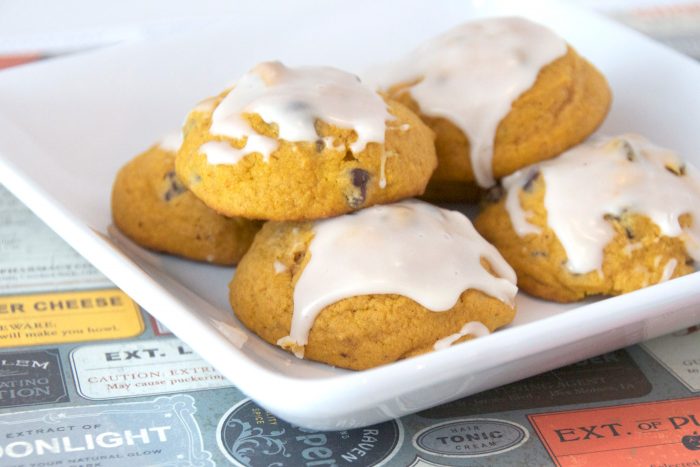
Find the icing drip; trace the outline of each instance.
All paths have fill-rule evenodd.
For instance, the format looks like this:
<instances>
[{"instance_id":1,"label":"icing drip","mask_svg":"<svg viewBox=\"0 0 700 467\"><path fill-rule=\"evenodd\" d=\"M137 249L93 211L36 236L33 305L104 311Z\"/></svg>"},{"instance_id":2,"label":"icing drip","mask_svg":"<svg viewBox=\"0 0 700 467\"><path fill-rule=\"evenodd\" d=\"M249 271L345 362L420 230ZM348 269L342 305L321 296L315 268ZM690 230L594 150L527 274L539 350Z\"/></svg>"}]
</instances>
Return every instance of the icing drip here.
<instances>
[{"instance_id":1,"label":"icing drip","mask_svg":"<svg viewBox=\"0 0 700 467\"><path fill-rule=\"evenodd\" d=\"M439 340L433 346L434 350L439 350L449 348L454 342L467 335L471 335L478 338L490 334L489 330L485 325L480 322L471 321L465 324L458 333L453 334Z\"/></svg>"},{"instance_id":2,"label":"icing drip","mask_svg":"<svg viewBox=\"0 0 700 467\"><path fill-rule=\"evenodd\" d=\"M478 234L468 219L460 213L439 208L420 201L408 200L390 205L375 206L349 215L316 221L313 226L314 236L309 247L311 257L301 274L294 289L294 309L290 335L280 340L277 345L293 349L298 356L303 355L309 332L316 318L323 308L346 298L372 294L399 294L410 298L431 311L445 311L453 307L463 292L468 289L479 290L512 306L517 289L515 273L495 249ZM482 258L487 261L499 277L492 275L481 263Z\"/></svg>"},{"instance_id":3,"label":"icing drip","mask_svg":"<svg viewBox=\"0 0 700 467\"><path fill-rule=\"evenodd\" d=\"M174 132L167 135L159 142L158 146L163 150L169 152L177 152L180 148L183 141L182 132Z\"/></svg>"},{"instance_id":4,"label":"icing drip","mask_svg":"<svg viewBox=\"0 0 700 467\"><path fill-rule=\"evenodd\" d=\"M672 151L654 145L639 135L628 134L616 137L598 139L569 150L557 158L523 169L504 179L503 184L507 192L506 206L516 233L520 236L539 232L539 228L528 223L519 201L519 191L528 181L534 171L539 171L544 180L546 189L544 199L548 224L564 247L568 258L567 267L572 273L585 273L601 269L604 249L614 236L614 229L605 219L606 215L619 216L626 212L648 216L658 227L663 235L682 238L689 255L696 261L700 260L700 171L685 163ZM692 214L692 227L682 228L678 219L685 214Z\"/></svg>"},{"instance_id":5,"label":"icing drip","mask_svg":"<svg viewBox=\"0 0 700 467\"><path fill-rule=\"evenodd\" d=\"M380 162L380 175L379 188L384 189L387 184L386 169L386 165L388 158L393 157L397 157L398 153L393 150L385 150L382 154Z\"/></svg>"},{"instance_id":6,"label":"icing drip","mask_svg":"<svg viewBox=\"0 0 700 467\"><path fill-rule=\"evenodd\" d=\"M677 265L677 261L675 258L671 258L666 264L663 269L661 279L660 277L659 283L667 281L672 278L673 274L675 271Z\"/></svg>"},{"instance_id":7,"label":"icing drip","mask_svg":"<svg viewBox=\"0 0 700 467\"><path fill-rule=\"evenodd\" d=\"M505 206L510 215L510 220L519 236L523 236L527 234L540 234L542 229L528 222L527 219L531 213L522 209L518 195L518 189L524 186L528 181L532 180L533 176L537 173L538 166L531 166L515 173L519 176L512 175L502 179L501 183L507 194L505 201Z\"/></svg>"},{"instance_id":8,"label":"icing drip","mask_svg":"<svg viewBox=\"0 0 700 467\"><path fill-rule=\"evenodd\" d=\"M384 89L394 84L416 82L410 88L410 93L424 114L447 118L460 128L469 138L471 163L477 183L483 187L493 186L492 160L494 140L498 124L510 111L512 102L533 85L541 68L566 53L567 47L565 41L546 28L522 18L502 17L465 23L425 43L401 61L378 72L379 83Z\"/></svg>"},{"instance_id":9,"label":"icing drip","mask_svg":"<svg viewBox=\"0 0 700 467\"><path fill-rule=\"evenodd\" d=\"M263 62L244 75L214 110L210 130L211 134L247 141L242 149L230 148L230 156L223 156L223 146L214 149L207 143L202 146L202 151L218 163L234 164L247 154L259 152L267 162L270 155L278 146L277 140L256 133L245 118L245 114L258 114L266 123L276 125L280 139L292 142L315 141L320 137L316 131L316 121L320 120L340 128L354 130L358 138L349 147L354 152L361 152L369 142L384 144L386 121L392 119L382 98L369 87L361 83L357 76L329 67L310 67L288 68L279 62Z\"/></svg>"}]
</instances>

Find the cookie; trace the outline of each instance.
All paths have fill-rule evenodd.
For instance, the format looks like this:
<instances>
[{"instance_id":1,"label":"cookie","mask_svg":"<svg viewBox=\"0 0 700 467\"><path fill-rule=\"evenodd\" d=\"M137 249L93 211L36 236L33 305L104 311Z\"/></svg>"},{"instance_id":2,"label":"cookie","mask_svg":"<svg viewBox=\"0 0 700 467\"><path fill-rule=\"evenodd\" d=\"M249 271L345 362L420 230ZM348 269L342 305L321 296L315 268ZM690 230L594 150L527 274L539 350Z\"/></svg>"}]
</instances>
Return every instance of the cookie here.
<instances>
[{"instance_id":1,"label":"cookie","mask_svg":"<svg viewBox=\"0 0 700 467\"><path fill-rule=\"evenodd\" d=\"M320 67L288 68L277 61L259 64L240 79L236 86L191 112L184 127L184 143L177 157L176 168L179 176L192 191L209 206L225 215L274 220L307 220L338 215L376 204L390 202L422 193L437 163L432 132L417 116L400 104L383 98L352 75L336 69Z\"/></svg>"},{"instance_id":2,"label":"cookie","mask_svg":"<svg viewBox=\"0 0 700 467\"><path fill-rule=\"evenodd\" d=\"M178 136L170 136L160 144L155 145L126 164L118 173L112 190L112 214L115 225L127 236L135 242L147 248L196 260L231 266L238 262L251 243L260 226L260 222L239 218L228 218L216 213L188 191L178 179L174 170L175 154L179 146Z\"/></svg>"},{"instance_id":3,"label":"cookie","mask_svg":"<svg viewBox=\"0 0 700 467\"><path fill-rule=\"evenodd\" d=\"M638 135L623 135L618 137L601 139L575 147L557 158L519 171L503 180L503 192L499 200L487 205L474 222L477 230L498 249L517 273L519 288L533 295L558 302L570 302L596 295L619 295L692 272L694 262L700 259L700 177L698 170L681 161L674 153L654 145Z\"/></svg>"},{"instance_id":4,"label":"cookie","mask_svg":"<svg viewBox=\"0 0 700 467\"><path fill-rule=\"evenodd\" d=\"M376 78L387 91L388 96L402 103L415 112L434 130L439 164L426 191L425 198L437 201L455 201L474 200L478 194L477 185L487 189L497 180L523 167L552 157L581 142L599 126L607 114L611 99L610 89L603 75L562 39L546 28L521 18L490 18L463 24L428 42L402 60L378 73Z\"/></svg>"},{"instance_id":5,"label":"cookie","mask_svg":"<svg viewBox=\"0 0 700 467\"><path fill-rule=\"evenodd\" d=\"M249 251L239 265L230 285L230 302L235 313L242 323L269 343L278 345L300 357L350 369L366 369L441 348L488 333L511 322L514 316L515 274L494 248L481 238L464 215L410 199L395 204L376 206L339 217L311 222L267 222L257 235Z\"/></svg>"}]
</instances>

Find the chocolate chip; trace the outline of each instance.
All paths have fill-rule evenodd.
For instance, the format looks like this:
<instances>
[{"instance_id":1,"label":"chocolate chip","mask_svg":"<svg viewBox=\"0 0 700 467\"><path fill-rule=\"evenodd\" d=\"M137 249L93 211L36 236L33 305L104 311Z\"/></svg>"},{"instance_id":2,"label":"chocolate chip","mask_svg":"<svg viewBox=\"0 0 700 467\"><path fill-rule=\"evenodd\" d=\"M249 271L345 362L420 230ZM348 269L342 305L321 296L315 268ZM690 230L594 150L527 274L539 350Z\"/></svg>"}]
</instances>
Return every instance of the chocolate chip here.
<instances>
[{"instance_id":1,"label":"chocolate chip","mask_svg":"<svg viewBox=\"0 0 700 467\"><path fill-rule=\"evenodd\" d=\"M325 149L325 143L322 139L318 139L315 143L316 151L320 153L321 152Z\"/></svg>"},{"instance_id":2,"label":"chocolate chip","mask_svg":"<svg viewBox=\"0 0 700 467\"><path fill-rule=\"evenodd\" d=\"M369 173L363 169L355 168L350 171L351 183L358 190L352 190L352 192L346 195L346 199L351 207L356 208L364 204L366 197L367 185L371 177Z\"/></svg>"},{"instance_id":3,"label":"chocolate chip","mask_svg":"<svg viewBox=\"0 0 700 467\"><path fill-rule=\"evenodd\" d=\"M356 169L351 170L352 182L353 185L361 190L363 197L365 196L366 190L366 186L369 180L370 180L370 176L368 172L362 169Z\"/></svg>"},{"instance_id":4,"label":"chocolate chip","mask_svg":"<svg viewBox=\"0 0 700 467\"><path fill-rule=\"evenodd\" d=\"M294 263L299 264L303 258L303 252L299 251L298 251L294 253L293 258Z\"/></svg>"},{"instance_id":5,"label":"chocolate chip","mask_svg":"<svg viewBox=\"0 0 700 467\"><path fill-rule=\"evenodd\" d=\"M362 169L356 169L351 170L352 180L352 184L357 187L364 191L366 188L366 183L370 180L370 176L368 172Z\"/></svg>"},{"instance_id":6,"label":"chocolate chip","mask_svg":"<svg viewBox=\"0 0 700 467\"><path fill-rule=\"evenodd\" d=\"M538 171L533 171L528 177L524 185L523 186L523 190L528 193L532 192L533 186L535 181L539 178L540 172Z\"/></svg>"},{"instance_id":7,"label":"chocolate chip","mask_svg":"<svg viewBox=\"0 0 700 467\"><path fill-rule=\"evenodd\" d=\"M167 191L163 195L163 197L166 202L186 192L187 190L185 186L181 184L174 171L170 171L165 175L165 179L169 182L169 186Z\"/></svg>"},{"instance_id":8,"label":"chocolate chip","mask_svg":"<svg viewBox=\"0 0 700 467\"><path fill-rule=\"evenodd\" d=\"M628 239L631 240L635 238L634 233L631 228L627 227L625 227L625 233Z\"/></svg>"}]
</instances>

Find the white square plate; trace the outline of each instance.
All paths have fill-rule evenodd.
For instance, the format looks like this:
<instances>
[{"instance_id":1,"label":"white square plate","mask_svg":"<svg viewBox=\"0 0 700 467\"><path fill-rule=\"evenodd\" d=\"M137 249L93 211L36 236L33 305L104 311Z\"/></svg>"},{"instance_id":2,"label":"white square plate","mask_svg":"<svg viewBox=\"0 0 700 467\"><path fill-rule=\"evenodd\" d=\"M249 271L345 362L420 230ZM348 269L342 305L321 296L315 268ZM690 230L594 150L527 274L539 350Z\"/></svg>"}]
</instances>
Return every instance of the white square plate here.
<instances>
[{"instance_id":1,"label":"white square plate","mask_svg":"<svg viewBox=\"0 0 700 467\"><path fill-rule=\"evenodd\" d=\"M553 28L603 71L613 88L614 103L602 133L639 132L700 165L698 126L700 119L700 65L604 18L557 3L514 2L510 3L454 0L434 2L396 0L365 2L284 2L247 5L247 10L190 34L153 42L134 43L26 66L0 73L0 181L98 268L260 404L293 423L326 430L353 427L407 414L700 322L700 272L617 298L564 306L519 296L519 316L509 328L466 344L362 372L351 372L297 359L257 338L239 325L227 304L227 285L233 270L148 253L107 231L111 223L109 201L112 180L121 165L182 122L189 108L202 98L214 94L259 61L277 58L291 64L329 64L359 73L373 65L396 58L429 37L467 19L487 15L520 14Z\"/></svg>"}]
</instances>

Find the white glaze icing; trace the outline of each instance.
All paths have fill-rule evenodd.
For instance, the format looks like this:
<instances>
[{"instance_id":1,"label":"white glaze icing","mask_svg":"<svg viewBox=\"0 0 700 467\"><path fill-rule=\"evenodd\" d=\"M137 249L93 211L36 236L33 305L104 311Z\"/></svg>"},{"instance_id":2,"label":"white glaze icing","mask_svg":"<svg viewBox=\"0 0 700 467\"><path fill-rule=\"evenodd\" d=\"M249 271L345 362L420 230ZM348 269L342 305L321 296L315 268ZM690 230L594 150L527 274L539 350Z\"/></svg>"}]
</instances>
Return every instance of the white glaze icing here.
<instances>
[{"instance_id":1,"label":"white glaze icing","mask_svg":"<svg viewBox=\"0 0 700 467\"><path fill-rule=\"evenodd\" d=\"M287 271L287 267L281 262L279 260L275 260L273 264L273 267L276 274L279 274L283 272Z\"/></svg>"},{"instance_id":2,"label":"white glaze icing","mask_svg":"<svg viewBox=\"0 0 700 467\"><path fill-rule=\"evenodd\" d=\"M506 207L516 232L520 237L540 231L529 223L519 201L519 192L535 171L539 171L545 182L544 203L549 227L554 231L565 250L568 258L567 267L573 274L601 270L604 248L614 236L614 230L604 216L619 216L627 211L647 216L657 225L664 236L682 238L689 255L696 261L700 260L700 171L685 163L672 151L654 145L639 135L627 134L610 138L601 138L570 149L557 158L523 169L504 179L503 184L507 192ZM684 214L692 214L694 224L689 228L682 228L678 219ZM685 174L681 176L673 174L667 167L684 167Z\"/></svg>"},{"instance_id":3,"label":"white glaze icing","mask_svg":"<svg viewBox=\"0 0 700 467\"><path fill-rule=\"evenodd\" d=\"M493 146L498 124L510 111L512 102L533 85L541 68L566 53L566 42L547 28L522 18L512 17L500 17L465 23L425 43L399 62L376 72L376 80L382 89L400 83L416 82L409 90L424 114L448 118L468 136L471 148L470 160L478 184L483 187L493 186L492 162Z\"/></svg>"},{"instance_id":4,"label":"white glaze icing","mask_svg":"<svg viewBox=\"0 0 700 467\"><path fill-rule=\"evenodd\" d=\"M358 139L349 146L353 152L361 152L369 142L384 143L387 120L393 120L383 99L368 86L362 83L355 75L329 67L310 67L288 68L279 62L263 62L244 75L214 110L210 130L211 134L247 141L243 149L230 148L230 155L224 156L223 145L214 150L206 143L201 150L209 157L213 150L215 164L234 164L247 154L259 152L267 162L270 155L278 146L277 140L257 134L245 118L245 114L258 114L266 123L277 125L279 138L290 142L315 141L319 139L315 126L317 119L344 129L353 129Z\"/></svg>"},{"instance_id":5,"label":"white glaze icing","mask_svg":"<svg viewBox=\"0 0 700 467\"><path fill-rule=\"evenodd\" d=\"M322 140L324 144L324 148L329 149L336 151L340 151L345 152L347 148L346 148L344 144L343 144L339 142L336 146L336 142L334 138L330 136L326 136L328 137L323 137Z\"/></svg>"},{"instance_id":6,"label":"white glaze icing","mask_svg":"<svg viewBox=\"0 0 700 467\"><path fill-rule=\"evenodd\" d=\"M252 152L258 152L265 155L263 157L266 162L270 153L279 146L276 140L258 134L254 134L248 137L246 146L241 149L233 147L227 141L210 141L200 146L200 150L207 158L208 163L213 165L224 164L236 164L244 157Z\"/></svg>"},{"instance_id":7,"label":"white glaze icing","mask_svg":"<svg viewBox=\"0 0 700 467\"><path fill-rule=\"evenodd\" d=\"M158 145L162 150L170 152L177 152L180 148L182 144L183 140L182 133L178 131L178 132L169 133L164 137L161 140Z\"/></svg>"},{"instance_id":8,"label":"white glaze icing","mask_svg":"<svg viewBox=\"0 0 700 467\"><path fill-rule=\"evenodd\" d=\"M663 269L661 279L660 277L659 283L668 281L672 277L677 265L677 261L675 258L671 258L666 264Z\"/></svg>"},{"instance_id":9,"label":"white glaze icing","mask_svg":"<svg viewBox=\"0 0 700 467\"><path fill-rule=\"evenodd\" d=\"M459 339L467 335L471 335L477 338L490 334L489 329L481 322L472 321L465 324L458 333L452 334L435 342L434 347L433 345L434 350L439 350L448 348Z\"/></svg>"},{"instance_id":10,"label":"white glaze icing","mask_svg":"<svg viewBox=\"0 0 700 467\"><path fill-rule=\"evenodd\" d=\"M431 311L445 311L453 307L463 292L468 289L479 290L512 306L517 289L515 273L494 247L483 239L464 215L415 200L406 200L398 203L371 207L348 215L317 221L313 225L314 236L309 247L311 256L294 288L294 309L290 335L280 340L277 345L293 349L298 356L303 355L303 347L307 342L308 334L318 314L327 306L349 297L372 294L399 294L410 298ZM482 258L490 264L498 278L488 272L481 263Z\"/></svg>"}]
</instances>

